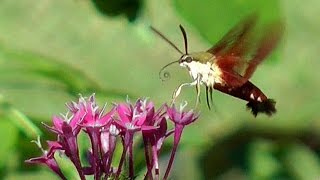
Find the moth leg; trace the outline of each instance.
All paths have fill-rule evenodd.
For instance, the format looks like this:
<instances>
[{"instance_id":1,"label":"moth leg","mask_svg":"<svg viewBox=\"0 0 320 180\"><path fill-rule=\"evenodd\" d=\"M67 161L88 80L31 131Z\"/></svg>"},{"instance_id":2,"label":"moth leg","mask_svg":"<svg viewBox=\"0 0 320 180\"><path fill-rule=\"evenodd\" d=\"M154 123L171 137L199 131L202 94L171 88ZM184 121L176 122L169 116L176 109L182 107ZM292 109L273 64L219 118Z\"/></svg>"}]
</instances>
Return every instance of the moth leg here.
<instances>
[{"instance_id":1,"label":"moth leg","mask_svg":"<svg viewBox=\"0 0 320 180\"><path fill-rule=\"evenodd\" d=\"M201 78L201 76L199 73L196 80L196 84L197 96L195 108L197 108L198 105L200 101L200 87L201 83L200 85L201 80L200 82Z\"/></svg>"},{"instance_id":2,"label":"moth leg","mask_svg":"<svg viewBox=\"0 0 320 180\"><path fill-rule=\"evenodd\" d=\"M180 86L176 88L173 94L172 99L171 105L173 105L176 99L179 95L181 91L182 87L187 86L192 86L197 85L198 81L199 80L196 80L190 83L184 83L180 85Z\"/></svg>"},{"instance_id":3,"label":"moth leg","mask_svg":"<svg viewBox=\"0 0 320 180\"><path fill-rule=\"evenodd\" d=\"M210 110L211 110L209 98L209 94L207 93L210 93L209 87L207 85L206 87L206 99L207 105L209 109ZM211 98L211 100L212 100L212 99Z\"/></svg>"},{"instance_id":4,"label":"moth leg","mask_svg":"<svg viewBox=\"0 0 320 180\"><path fill-rule=\"evenodd\" d=\"M208 88L208 92L210 96L211 105L216 112L216 108L217 109L214 103L213 102L213 96L212 98L213 90L213 86L212 86ZM209 109L210 109L210 108L209 107Z\"/></svg>"},{"instance_id":5,"label":"moth leg","mask_svg":"<svg viewBox=\"0 0 320 180\"><path fill-rule=\"evenodd\" d=\"M209 87L209 92L211 104L213 104L212 95L212 87Z\"/></svg>"}]
</instances>

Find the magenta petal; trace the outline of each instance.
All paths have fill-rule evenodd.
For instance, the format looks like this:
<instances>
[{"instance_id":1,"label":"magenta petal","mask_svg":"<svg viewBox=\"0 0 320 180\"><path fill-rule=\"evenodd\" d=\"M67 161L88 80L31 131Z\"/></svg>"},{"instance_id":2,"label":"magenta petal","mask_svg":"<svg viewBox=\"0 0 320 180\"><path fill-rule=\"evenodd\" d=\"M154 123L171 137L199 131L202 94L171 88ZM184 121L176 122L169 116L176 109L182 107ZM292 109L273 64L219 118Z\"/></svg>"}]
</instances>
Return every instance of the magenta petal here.
<instances>
[{"instance_id":1,"label":"magenta petal","mask_svg":"<svg viewBox=\"0 0 320 180\"><path fill-rule=\"evenodd\" d=\"M150 109L155 107L154 106L153 102L150 102L150 100L146 106L146 109Z\"/></svg>"},{"instance_id":2,"label":"magenta petal","mask_svg":"<svg viewBox=\"0 0 320 180\"><path fill-rule=\"evenodd\" d=\"M156 134L157 138L164 137L165 137L167 130L167 122L165 118L161 118L161 120L159 124L159 128Z\"/></svg>"},{"instance_id":3,"label":"magenta petal","mask_svg":"<svg viewBox=\"0 0 320 180\"><path fill-rule=\"evenodd\" d=\"M177 112L179 111L175 112L173 118L175 119L173 120L180 121L181 121L182 117L183 117L181 112Z\"/></svg>"},{"instance_id":4,"label":"magenta petal","mask_svg":"<svg viewBox=\"0 0 320 180\"><path fill-rule=\"evenodd\" d=\"M71 158L77 157L78 149L77 139L75 135L74 135L71 127L65 121L62 126L62 130L63 134L61 136L61 143L63 147L65 150L66 155L70 157Z\"/></svg>"},{"instance_id":5,"label":"magenta petal","mask_svg":"<svg viewBox=\"0 0 320 180\"><path fill-rule=\"evenodd\" d=\"M142 126L144 123L146 119L147 114L145 113L141 114L140 114L139 118L138 116L136 122L134 124L137 126Z\"/></svg>"},{"instance_id":6,"label":"magenta petal","mask_svg":"<svg viewBox=\"0 0 320 180\"><path fill-rule=\"evenodd\" d=\"M82 120L86 113L85 111L80 109L81 110L79 110L73 114L72 120L71 118L69 125L70 123L70 126L74 128L75 127L80 123L81 123Z\"/></svg>"},{"instance_id":7,"label":"magenta petal","mask_svg":"<svg viewBox=\"0 0 320 180\"><path fill-rule=\"evenodd\" d=\"M152 108L148 110L147 113L146 120L147 118L148 123L153 123L151 122L157 119L157 116L155 116L154 108Z\"/></svg>"},{"instance_id":8,"label":"magenta petal","mask_svg":"<svg viewBox=\"0 0 320 180\"><path fill-rule=\"evenodd\" d=\"M87 106L86 109L86 113L81 123L84 126L91 126L91 127L95 126L96 122L96 120L94 112L93 112L91 107L89 106Z\"/></svg>"},{"instance_id":9,"label":"magenta petal","mask_svg":"<svg viewBox=\"0 0 320 180\"><path fill-rule=\"evenodd\" d=\"M55 128L56 129L60 131L61 131L63 122L64 122L64 120L57 116L53 116L53 124Z\"/></svg>"},{"instance_id":10,"label":"magenta petal","mask_svg":"<svg viewBox=\"0 0 320 180\"><path fill-rule=\"evenodd\" d=\"M142 112L143 106L143 100L139 99L136 101L136 102L135 106L139 112Z\"/></svg>"},{"instance_id":11,"label":"magenta petal","mask_svg":"<svg viewBox=\"0 0 320 180\"><path fill-rule=\"evenodd\" d=\"M54 172L58 175L61 179L66 180L66 178L61 171L56 161L53 157L51 158L49 158L44 155L44 156L39 157L35 158L32 158L24 162L29 163L38 163L45 164Z\"/></svg>"},{"instance_id":12,"label":"magenta petal","mask_svg":"<svg viewBox=\"0 0 320 180\"><path fill-rule=\"evenodd\" d=\"M193 118L194 114L192 110L188 111L190 112L184 113L184 114L180 121L181 124L185 124L186 125L192 122L193 122L194 119Z\"/></svg>"},{"instance_id":13,"label":"magenta petal","mask_svg":"<svg viewBox=\"0 0 320 180\"><path fill-rule=\"evenodd\" d=\"M120 120L124 122L125 123L127 123L132 122L130 121L128 116L132 115L131 114L129 107L128 107L124 104L119 104L117 107L117 112L120 118Z\"/></svg>"},{"instance_id":14,"label":"magenta petal","mask_svg":"<svg viewBox=\"0 0 320 180\"><path fill-rule=\"evenodd\" d=\"M61 148L62 146L59 142L55 141L47 141L47 142L49 146L49 148Z\"/></svg>"},{"instance_id":15,"label":"magenta petal","mask_svg":"<svg viewBox=\"0 0 320 180\"><path fill-rule=\"evenodd\" d=\"M170 119L172 119L174 115L173 109L175 108L171 108L166 105L167 113Z\"/></svg>"},{"instance_id":16,"label":"magenta petal","mask_svg":"<svg viewBox=\"0 0 320 180\"><path fill-rule=\"evenodd\" d=\"M172 107L168 107L167 105L167 113L170 119L174 121L179 120L181 119L182 113L177 110L176 109L174 105Z\"/></svg>"},{"instance_id":17,"label":"magenta petal","mask_svg":"<svg viewBox=\"0 0 320 180\"><path fill-rule=\"evenodd\" d=\"M48 150L49 148L47 155L49 157L53 157L53 156L55 152L55 151L59 150L63 150L62 146L59 142L55 141L47 141L49 147Z\"/></svg>"},{"instance_id":18,"label":"magenta petal","mask_svg":"<svg viewBox=\"0 0 320 180\"><path fill-rule=\"evenodd\" d=\"M24 162L28 163L47 163L45 162L49 159L44 155L43 156L29 159Z\"/></svg>"},{"instance_id":19,"label":"magenta petal","mask_svg":"<svg viewBox=\"0 0 320 180\"><path fill-rule=\"evenodd\" d=\"M172 120L175 124L186 125L187 125L195 121L199 116L199 114L194 113L194 111L193 110L187 111L189 112L183 111L181 109L181 112L175 109L175 108L173 105L171 108L167 106L167 113L171 121Z\"/></svg>"},{"instance_id":20,"label":"magenta petal","mask_svg":"<svg viewBox=\"0 0 320 180\"><path fill-rule=\"evenodd\" d=\"M60 128L59 130L46 124L42 122L41 125L42 123L45 127L46 128L50 131L56 134L58 134L62 133Z\"/></svg>"},{"instance_id":21,"label":"magenta petal","mask_svg":"<svg viewBox=\"0 0 320 180\"><path fill-rule=\"evenodd\" d=\"M94 108L92 103L91 102L87 102L86 108L85 111L86 109L86 114L85 118L87 122L93 124L95 120L95 111L92 109Z\"/></svg>"},{"instance_id":22,"label":"magenta petal","mask_svg":"<svg viewBox=\"0 0 320 180\"><path fill-rule=\"evenodd\" d=\"M115 126L119 129L127 129L126 125L127 124L121 121L116 120L114 121L113 121Z\"/></svg>"},{"instance_id":23,"label":"magenta petal","mask_svg":"<svg viewBox=\"0 0 320 180\"><path fill-rule=\"evenodd\" d=\"M112 115L113 116L116 109L114 108L113 108L109 111L111 112L109 112L99 119L99 124L103 125L102 126L108 123L110 123L108 122L112 119Z\"/></svg>"}]
</instances>

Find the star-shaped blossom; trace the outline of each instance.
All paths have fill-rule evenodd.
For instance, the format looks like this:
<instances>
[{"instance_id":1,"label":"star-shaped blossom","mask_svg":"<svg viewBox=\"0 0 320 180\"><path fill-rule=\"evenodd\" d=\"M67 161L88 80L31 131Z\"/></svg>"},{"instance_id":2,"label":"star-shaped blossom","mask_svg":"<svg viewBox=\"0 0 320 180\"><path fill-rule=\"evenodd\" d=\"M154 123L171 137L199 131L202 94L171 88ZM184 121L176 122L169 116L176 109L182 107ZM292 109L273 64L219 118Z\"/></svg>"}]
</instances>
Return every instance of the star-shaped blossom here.
<instances>
[{"instance_id":1,"label":"star-shaped blossom","mask_svg":"<svg viewBox=\"0 0 320 180\"><path fill-rule=\"evenodd\" d=\"M165 174L164 179L167 179L169 175L173 161L174 160L176 151L181 138L182 133L185 126L188 125L198 119L199 115L199 114L194 112L192 109L188 111L184 111L184 109L187 105L187 103L180 105L180 110L176 109L174 105L171 107L167 106L167 113L169 117L169 119L175 123L174 132L174 143L169 162Z\"/></svg>"},{"instance_id":2,"label":"star-shaped blossom","mask_svg":"<svg viewBox=\"0 0 320 180\"><path fill-rule=\"evenodd\" d=\"M62 149L62 147L58 142L52 141L47 141L48 147L49 150L44 150L41 145L39 136L38 139L38 140L32 142L35 142L40 149L42 150L43 154L42 156L33 158L30 159L25 161L27 163L38 163L47 165L51 170L57 174L60 178L65 180L67 179L63 174L60 169L56 160L54 156L55 152Z\"/></svg>"},{"instance_id":3,"label":"star-shaped blossom","mask_svg":"<svg viewBox=\"0 0 320 180\"><path fill-rule=\"evenodd\" d=\"M39 141L36 142L43 152L42 156L27 160L28 163L37 163L46 165L62 179L66 179L54 157L55 152L64 153L74 165L78 173L81 180L85 180L87 175L93 175L95 180L103 178L106 179L111 178L118 179L123 175L122 166L126 159L128 159L129 169L127 176L131 179L135 178L134 169L134 159L133 146L134 136L141 135L144 143L147 172L145 176L146 179L160 179L160 169L158 161L162 145L167 137L174 134L174 144L169 162L163 179L167 179L172 165L177 147L184 127L195 121L200 116L192 110L188 111L183 110L185 106L181 106L178 111L174 106L170 107L164 104L158 109L156 109L153 102L146 99L139 99L133 104L129 102L114 104L108 111L106 105L100 108L96 102L94 94L87 98L80 96L78 102L72 102L67 104L68 111L65 115L53 116L52 121L53 126L45 125L51 132L55 133L57 137L57 141L47 141L48 145L48 150L43 150ZM79 151L78 136L82 132L89 136L91 147L86 149L88 165L83 165L80 159ZM113 157L116 151L117 145L121 145L122 153L117 167L114 166ZM168 118L174 123L174 129L168 129ZM120 139L122 143L117 143Z\"/></svg>"}]
</instances>

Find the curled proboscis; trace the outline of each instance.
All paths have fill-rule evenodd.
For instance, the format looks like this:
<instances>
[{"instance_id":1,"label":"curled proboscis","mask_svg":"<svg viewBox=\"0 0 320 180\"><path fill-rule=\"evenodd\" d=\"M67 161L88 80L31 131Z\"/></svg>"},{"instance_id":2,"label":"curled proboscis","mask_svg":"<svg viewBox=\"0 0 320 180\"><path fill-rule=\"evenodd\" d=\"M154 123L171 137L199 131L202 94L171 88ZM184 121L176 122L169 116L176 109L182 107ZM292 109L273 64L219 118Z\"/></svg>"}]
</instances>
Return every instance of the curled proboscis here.
<instances>
[{"instance_id":1,"label":"curled proboscis","mask_svg":"<svg viewBox=\"0 0 320 180\"><path fill-rule=\"evenodd\" d=\"M178 60L179 61L174 61L169 63L163 67L161 69L159 72L159 77L162 81L166 81L166 80L170 79L171 76L169 72L168 71L164 71L165 69L166 68L171 65L175 63L177 63L180 61Z\"/></svg>"},{"instance_id":2,"label":"curled proboscis","mask_svg":"<svg viewBox=\"0 0 320 180\"><path fill-rule=\"evenodd\" d=\"M171 78L171 74L167 71L161 71L159 75L160 79L163 81L169 80Z\"/></svg>"}]
</instances>

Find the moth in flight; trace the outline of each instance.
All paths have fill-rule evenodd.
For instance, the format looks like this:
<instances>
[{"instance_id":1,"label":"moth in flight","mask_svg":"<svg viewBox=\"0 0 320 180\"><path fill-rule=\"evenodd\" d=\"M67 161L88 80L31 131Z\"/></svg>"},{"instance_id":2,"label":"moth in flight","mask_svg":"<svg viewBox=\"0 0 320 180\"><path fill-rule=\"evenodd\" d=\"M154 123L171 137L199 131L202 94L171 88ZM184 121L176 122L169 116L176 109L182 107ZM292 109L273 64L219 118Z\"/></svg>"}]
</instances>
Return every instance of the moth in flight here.
<instances>
[{"instance_id":1,"label":"moth in flight","mask_svg":"<svg viewBox=\"0 0 320 180\"><path fill-rule=\"evenodd\" d=\"M214 89L241 99L247 101L247 108L251 110L252 114L255 116L260 113L264 113L270 116L276 112L275 103L274 99L269 99L259 88L249 81L259 64L263 62L266 58L278 44L283 33L283 27L282 23L274 23L270 24L264 28L265 31L260 38L254 38L253 30L257 22L257 16L249 16L239 23L233 28L219 41L212 47L206 51L202 52L189 53L187 35L185 30L181 25L179 26L184 39L185 52L183 52L167 38L152 26L152 30L166 41L182 55L179 59L166 65L161 69L160 74L166 67L178 62L180 66L187 69L192 79L192 82L183 83L176 88L173 94L172 103L174 103L181 91L182 87L187 86L196 86L197 94L196 106L198 105L200 94L200 85L204 85L206 92L206 99L209 110L210 108L210 100L212 103L212 93Z\"/></svg>"}]
</instances>

